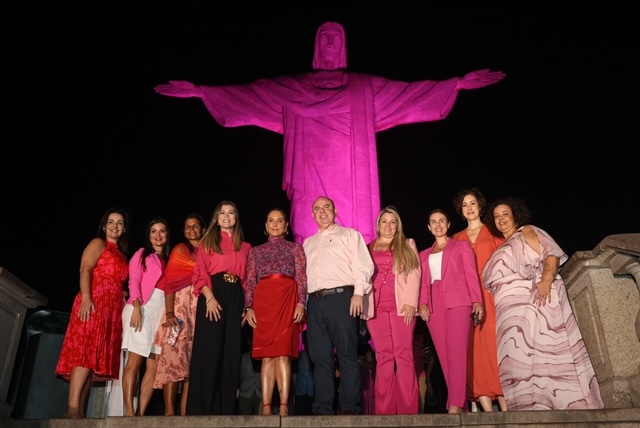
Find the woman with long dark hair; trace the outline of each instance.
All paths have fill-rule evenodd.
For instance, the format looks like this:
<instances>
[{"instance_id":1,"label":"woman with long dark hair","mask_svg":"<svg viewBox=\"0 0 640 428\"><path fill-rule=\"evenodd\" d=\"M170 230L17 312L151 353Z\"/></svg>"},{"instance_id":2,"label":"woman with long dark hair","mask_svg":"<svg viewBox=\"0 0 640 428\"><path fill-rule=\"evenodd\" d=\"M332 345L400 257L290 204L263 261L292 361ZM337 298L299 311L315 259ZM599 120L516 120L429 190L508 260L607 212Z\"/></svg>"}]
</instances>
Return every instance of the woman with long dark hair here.
<instances>
[{"instance_id":1,"label":"woman with long dark hair","mask_svg":"<svg viewBox=\"0 0 640 428\"><path fill-rule=\"evenodd\" d=\"M157 357L162 350L154 341L164 310L165 303L164 292L157 287L170 253L169 232L168 222L157 216L151 220L146 227L144 245L134 254L129 263L129 299L122 312L123 335L122 350L126 352L126 364L123 372L122 385L124 400L124 416L135 416L134 400L138 390L138 381L142 364L146 360L145 372L140 385L138 412L143 417L153 394L153 386L157 365Z\"/></svg>"},{"instance_id":2,"label":"woman with long dark hair","mask_svg":"<svg viewBox=\"0 0 640 428\"><path fill-rule=\"evenodd\" d=\"M184 223L184 240L173 248L163 275L158 285L165 293L165 314L162 318L155 343L162 347L162 351L158 359L154 388L163 389L165 415L170 416L175 415L175 401L181 385L180 415L185 415L189 386L189 369L192 351L197 299L193 294L192 282L196 259L197 250L205 230L205 221L199 214L193 213L187 216ZM181 328L174 343L168 342L168 336L176 327Z\"/></svg>"},{"instance_id":3,"label":"woman with long dark hair","mask_svg":"<svg viewBox=\"0 0 640 428\"><path fill-rule=\"evenodd\" d=\"M252 248L249 254L247 280L245 284L247 293L245 317L253 329L252 359L262 359L261 372L263 407L262 415L272 415L272 398L275 385L277 384L280 402L279 415L286 417L289 413L288 403L290 398L291 380L291 359L299 357L300 336L305 316L307 291L306 268L306 259L302 245L286 240L285 236L289 233L289 223L285 212L281 209L273 209L268 213L265 225L265 235L269 236L266 243Z\"/></svg>"},{"instance_id":4,"label":"woman with long dark hair","mask_svg":"<svg viewBox=\"0 0 640 428\"><path fill-rule=\"evenodd\" d=\"M128 231L128 213L120 208L112 208L104 213L100 221L96 237L91 240L82 253L80 268L80 290L74 300L69 323L55 373L70 381L68 407L63 418L75 419L84 418L86 414L86 406L92 381L114 379L119 378L122 335L121 315L124 304L125 283L129 274L127 257L130 243L130 231Z\"/></svg>"}]
</instances>

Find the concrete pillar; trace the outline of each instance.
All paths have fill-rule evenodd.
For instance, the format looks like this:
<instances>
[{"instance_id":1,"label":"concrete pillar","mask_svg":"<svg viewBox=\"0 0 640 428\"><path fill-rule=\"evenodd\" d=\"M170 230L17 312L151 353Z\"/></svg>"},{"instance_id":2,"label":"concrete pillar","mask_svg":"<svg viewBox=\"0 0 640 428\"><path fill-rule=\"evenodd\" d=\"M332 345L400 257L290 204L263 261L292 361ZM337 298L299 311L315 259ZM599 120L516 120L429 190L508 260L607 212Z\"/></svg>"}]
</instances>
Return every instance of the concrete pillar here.
<instances>
[{"instance_id":1,"label":"concrete pillar","mask_svg":"<svg viewBox=\"0 0 640 428\"><path fill-rule=\"evenodd\" d=\"M593 251L577 251L565 264L561 271L575 315L600 384L602 396L606 409L640 407L640 256L640 234L608 235Z\"/></svg>"},{"instance_id":2,"label":"concrete pillar","mask_svg":"<svg viewBox=\"0 0 640 428\"><path fill-rule=\"evenodd\" d=\"M26 316L27 310L46 305L47 299L28 286L4 268L0 266L0 417L9 417L12 411L12 407L7 400L16 357Z\"/></svg>"}]
</instances>

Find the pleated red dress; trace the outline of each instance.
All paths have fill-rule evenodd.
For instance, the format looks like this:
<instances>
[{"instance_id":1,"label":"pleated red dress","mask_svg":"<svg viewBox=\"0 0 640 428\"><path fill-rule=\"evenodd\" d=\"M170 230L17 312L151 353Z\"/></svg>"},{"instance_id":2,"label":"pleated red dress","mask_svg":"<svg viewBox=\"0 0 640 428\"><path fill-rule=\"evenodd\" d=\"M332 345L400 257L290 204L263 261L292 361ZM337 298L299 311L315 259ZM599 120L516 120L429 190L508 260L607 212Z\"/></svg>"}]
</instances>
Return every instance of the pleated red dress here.
<instances>
[{"instance_id":1,"label":"pleated red dress","mask_svg":"<svg viewBox=\"0 0 640 428\"><path fill-rule=\"evenodd\" d=\"M115 243L107 241L107 245L92 272L91 277L91 288L92 298L97 311L91 315L88 321L84 322L80 319L79 314L82 299L81 292L77 294L73 304L70 318L56 370L57 374L69 380L72 369L76 367L83 367L91 369L94 373L94 380L118 379L119 374L122 337L123 286L128 276L128 262L126 257L119 249Z\"/></svg>"}]
</instances>

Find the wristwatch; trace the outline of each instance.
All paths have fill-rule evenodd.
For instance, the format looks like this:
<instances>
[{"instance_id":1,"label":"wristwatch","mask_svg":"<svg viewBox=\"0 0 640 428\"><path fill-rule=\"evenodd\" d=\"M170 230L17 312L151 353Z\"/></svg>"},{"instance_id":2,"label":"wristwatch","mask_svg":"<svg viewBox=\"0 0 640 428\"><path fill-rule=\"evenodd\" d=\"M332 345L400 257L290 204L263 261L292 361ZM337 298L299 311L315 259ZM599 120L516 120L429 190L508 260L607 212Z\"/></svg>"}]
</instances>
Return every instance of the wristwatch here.
<instances>
[{"instance_id":1,"label":"wristwatch","mask_svg":"<svg viewBox=\"0 0 640 428\"><path fill-rule=\"evenodd\" d=\"M252 307L245 307L243 311L244 314L245 312L245 314L250 310L252 310Z\"/></svg>"}]
</instances>

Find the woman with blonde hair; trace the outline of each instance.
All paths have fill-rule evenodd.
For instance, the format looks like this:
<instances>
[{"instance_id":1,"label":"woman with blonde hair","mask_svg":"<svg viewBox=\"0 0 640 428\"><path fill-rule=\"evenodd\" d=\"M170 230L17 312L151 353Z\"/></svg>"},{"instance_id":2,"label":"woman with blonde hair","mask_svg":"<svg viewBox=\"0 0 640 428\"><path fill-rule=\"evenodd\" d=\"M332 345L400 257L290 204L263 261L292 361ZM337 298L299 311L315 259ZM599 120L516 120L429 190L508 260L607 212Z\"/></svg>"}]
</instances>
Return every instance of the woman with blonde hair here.
<instances>
[{"instance_id":1,"label":"woman with blonde hair","mask_svg":"<svg viewBox=\"0 0 640 428\"><path fill-rule=\"evenodd\" d=\"M373 290L368 299L367 324L374 344L376 360L375 395L376 415L417 414L419 405L419 391L414 361L413 344L416 311L418 307L421 276L421 267L417 247L414 240L405 236L400 215L395 207L387 206L379 214L377 220L377 238L368 245L375 264L375 270L372 278Z\"/></svg>"}]
</instances>

